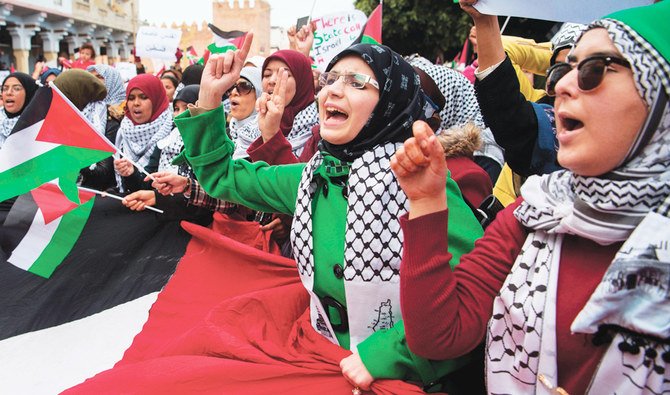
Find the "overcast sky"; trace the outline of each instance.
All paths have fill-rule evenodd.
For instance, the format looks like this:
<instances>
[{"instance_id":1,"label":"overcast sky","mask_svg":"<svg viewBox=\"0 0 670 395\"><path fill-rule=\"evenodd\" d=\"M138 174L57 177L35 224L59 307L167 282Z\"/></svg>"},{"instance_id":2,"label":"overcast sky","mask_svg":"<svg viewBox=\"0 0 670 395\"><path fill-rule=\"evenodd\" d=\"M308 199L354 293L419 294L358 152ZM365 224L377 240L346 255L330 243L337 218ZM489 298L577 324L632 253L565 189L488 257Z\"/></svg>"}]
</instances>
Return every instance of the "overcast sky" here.
<instances>
[{"instance_id":1,"label":"overcast sky","mask_svg":"<svg viewBox=\"0 0 670 395\"><path fill-rule=\"evenodd\" d=\"M169 25L173 22L189 24L194 21L200 24L203 20L210 22L212 18L212 0L184 0L176 2L161 0L139 0L139 12L140 20L146 20L150 23L160 24L164 22ZM271 6L271 25L285 27L295 23L298 17L309 15L314 0L267 0ZM317 17L335 12L353 9L353 0L316 0L313 16ZM243 0L238 1L243 5ZM220 27L225 30L225 26Z\"/></svg>"}]
</instances>

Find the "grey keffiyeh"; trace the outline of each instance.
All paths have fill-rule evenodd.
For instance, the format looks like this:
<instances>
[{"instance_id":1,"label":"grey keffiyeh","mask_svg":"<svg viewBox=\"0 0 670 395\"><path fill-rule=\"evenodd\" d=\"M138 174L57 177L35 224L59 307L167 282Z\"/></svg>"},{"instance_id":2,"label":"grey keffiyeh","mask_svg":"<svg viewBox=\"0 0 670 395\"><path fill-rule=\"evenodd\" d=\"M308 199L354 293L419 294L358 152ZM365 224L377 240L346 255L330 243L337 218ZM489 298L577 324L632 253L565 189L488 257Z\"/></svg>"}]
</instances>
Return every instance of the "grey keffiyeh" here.
<instances>
[{"instance_id":1,"label":"grey keffiyeh","mask_svg":"<svg viewBox=\"0 0 670 395\"><path fill-rule=\"evenodd\" d=\"M483 142L481 149L475 151L475 155L487 156L503 166L504 162L504 156L503 149L497 144L491 131L485 124L482 116L473 85L458 71L442 66L433 64L427 59L420 57L416 57L411 60L410 64L424 71L435 83L446 100L444 108L440 111L441 129L438 134L455 126L461 126L470 122L482 128L481 134Z\"/></svg>"},{"instance_id":2,"label":"grey keffiyeh","mask_svg":"<svg viewBox=\"0 0 670 395\"><path fill-rule=\"evenodd\" d=\"M286 138L291 145L294 155L299 156L302 152L306 143L312 135L311 128L319 122L316 103L312 103L295 116L292 127ZM248 157L247 150L252 143L262 135L258 126L257 115L254 115L240 122L238 121L234 126L231 121L231 138L235 144L235 152L233 156L234 159Z\"/></svg>"},{"instance_id":3,"label":"grey keffiyeh","mask_svg":"<svg viewBox=\"0 0 670 395\"><path fill-rule=\"evenodd\" d=\"M557 281L562 241L565 234L573 234L604 244L624 241L598 287L570 327L573 333L605 334L612 339L590 385L589 393L657 394L670 392L670 301L668 286L670 282L670 180L670 109L668 105L670 65L647 41L626 25L613 19L604 19L591 24L588 29L601 27L606 29L617 48L631 64L638 92L648 105L649 115L627 156L619 167L599 177L583 177L566 170L529 178L521 191L525 201L515 212L517 219L532 231L494 303L493 317L489 323L487 345L487 384L489 388L514 393L550 393L549 389L541 384L540 376L555 385L557 381L555 318Z\"/></svg>"},{"instance_id":4,"label":"grey keffiyeh","mask_svg":"<svg viewBox=\"0 0 670 395\"><path fill-rule=\"evenodd\" d=\"M105 102L101 101L97 101L95 102L91 102L86 105L82 111L82 112L85 117L101 135L105 135L106 126L107 122L107 106Z\"/></svg>"},{"instance_id":5,"label":"grey keffiyeh","mask_svg":"<svg viewBox=\"0 0 670 395\"><path fill-rule=\"evenodd\" d=\"M123 80L119 72L115 68L102 64L98 64L87 67L87 71L95 71L104 78L104 83L107 90L107 95L103 101L108 105L114 105L123 102L126 97L126 92L123 84Z\"/></svg>"}]
</instances>

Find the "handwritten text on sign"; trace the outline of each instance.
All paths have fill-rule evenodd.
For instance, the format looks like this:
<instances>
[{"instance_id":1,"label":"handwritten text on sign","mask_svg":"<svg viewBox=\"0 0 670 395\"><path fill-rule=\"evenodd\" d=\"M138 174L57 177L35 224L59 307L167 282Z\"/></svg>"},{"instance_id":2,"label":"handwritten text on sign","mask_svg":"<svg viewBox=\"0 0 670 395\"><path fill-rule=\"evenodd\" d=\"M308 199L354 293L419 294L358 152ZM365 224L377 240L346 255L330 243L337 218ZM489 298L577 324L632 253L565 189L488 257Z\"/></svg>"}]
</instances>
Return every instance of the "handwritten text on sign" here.
<instances>
[{"instance_id":1,"label":"handwritten text on sign","mask_svg":"<svg viewBox=\"0 0 670 395\"><path fill-rule=\"evenodd\" d=\"M350 46L360 35L365 25L367 18L363 12L359 10L350 11L333 14L313 19L316 26L316 30L314 34L314 42L311 53L319 70L324 71L330 60L343 50Z\"/></svg>"},{"instance_id":2,"label":"handwritten text on sign","mask_svg":"<svg viewBox=\"0 0 670 395\"><path fill-rule=\"evenodd\" d=\"M170 61L176 61L176 53L181 37L181 31L179 30L143 26L139 28L136 40L136 52L137 56L155 59L162 59Z\"/></svg>"}]
</instances>

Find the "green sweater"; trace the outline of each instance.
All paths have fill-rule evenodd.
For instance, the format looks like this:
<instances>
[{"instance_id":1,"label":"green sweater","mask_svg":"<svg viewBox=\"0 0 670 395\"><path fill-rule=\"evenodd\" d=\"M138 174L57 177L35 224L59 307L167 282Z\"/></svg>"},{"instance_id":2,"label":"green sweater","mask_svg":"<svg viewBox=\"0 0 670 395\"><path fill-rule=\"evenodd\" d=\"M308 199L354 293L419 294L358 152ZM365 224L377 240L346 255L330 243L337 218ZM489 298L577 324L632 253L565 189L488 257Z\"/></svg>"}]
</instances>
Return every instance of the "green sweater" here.
<instances>
[{"instance_id":1,"label":"green sweater","mask_svg":"<svg viewBox=\"0 0 670 395\"><path fill-rule=\"evenodd\" d=\"M244 205L258 211L294 214L300 178L306 164L271 166L263 162L251 163L245 160L232 160L234 145L226 135L223 114L220 108L192 117L189 110L174 119L182 135L185 147L183 155L192 167L201 185L211 196ZM314 291L320 297L329 296L346 306L346 301L343 280L336 275L336 264L343 268L346 222L347 202L342 193L342 187L334 183L324 169L326 164L338 161L326 153L323 164L316 170L326 181L327 185L316 194L312 203L313 250L315 266ZM398 379L428 383L463 365L467 361L463 358L447 361L429 361L411 353L406 344L403 321L398 321L391 329L375 332L356 347L366 367L373 377ZM474 245L474 240L482 236L482 230L468 206L463 202L460 191L454 181L449 178L447 182L447 193L449 204L449 249L453 255L452 264L457 264L461 255L470 251ZM349 333L336 333L340 346L349 349ZM337 313L333 312L331 320L337 321Z\"/></svg>"}]
</instances>

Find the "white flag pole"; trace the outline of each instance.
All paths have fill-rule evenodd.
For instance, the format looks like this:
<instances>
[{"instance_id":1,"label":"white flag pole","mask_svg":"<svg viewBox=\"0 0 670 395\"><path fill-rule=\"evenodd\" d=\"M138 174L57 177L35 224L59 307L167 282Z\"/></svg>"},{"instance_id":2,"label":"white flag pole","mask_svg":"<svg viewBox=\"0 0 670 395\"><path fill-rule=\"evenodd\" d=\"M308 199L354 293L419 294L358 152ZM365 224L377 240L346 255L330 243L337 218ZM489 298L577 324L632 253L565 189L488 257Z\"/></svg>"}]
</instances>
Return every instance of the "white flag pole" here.
<instances>
[{"instance_id":1,"label":"white flag pole","mask_svg":"<svg viewBox=\"0 0 670 395\"><path fill-rule=\"evenodd\" d=\"M507 17L501 29L500 34L503 35L506 28L511 18L511 16L507 16Z\"/></svg>"},{"instance_id":2,"label":"white flag pole","mask_svg":"<svg viewBox=\"0 0 670 395\"><path fill-rule=\"evenodd\" d=\"M123 198L119 196L105 192L97 190L79 186L78 187L79 190L94 193L102 196L103 197L110 197L117 200L122 201L123 201ZM164 213L164 211L151 206L145 206L146 209L162 214Z\"/></svg>"}]
</instances>

